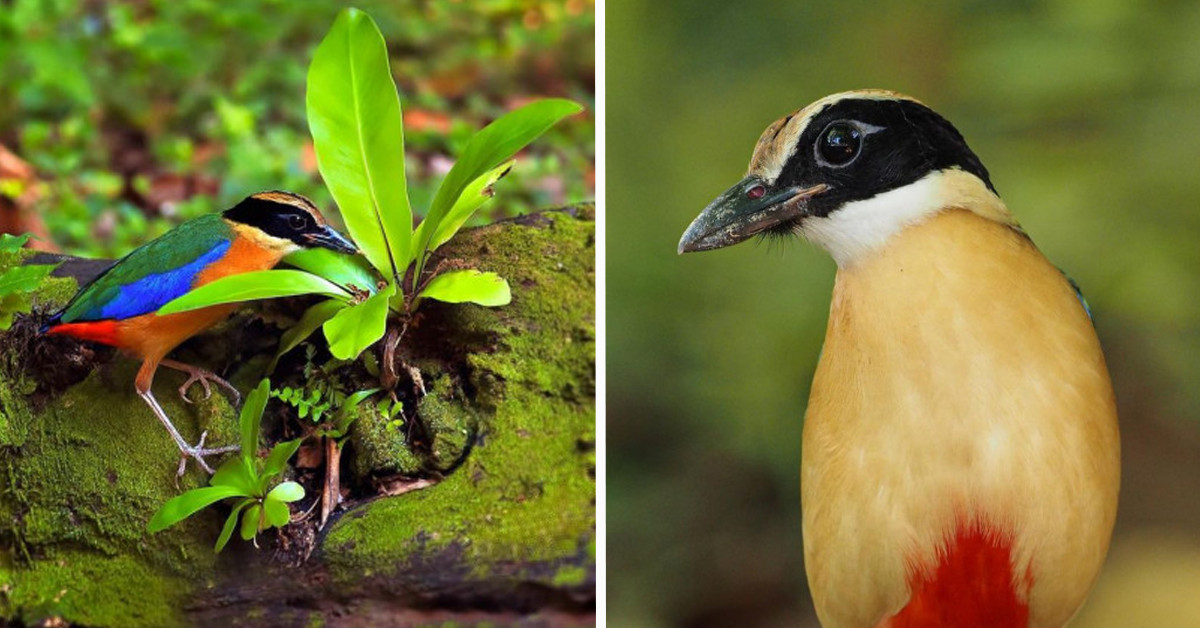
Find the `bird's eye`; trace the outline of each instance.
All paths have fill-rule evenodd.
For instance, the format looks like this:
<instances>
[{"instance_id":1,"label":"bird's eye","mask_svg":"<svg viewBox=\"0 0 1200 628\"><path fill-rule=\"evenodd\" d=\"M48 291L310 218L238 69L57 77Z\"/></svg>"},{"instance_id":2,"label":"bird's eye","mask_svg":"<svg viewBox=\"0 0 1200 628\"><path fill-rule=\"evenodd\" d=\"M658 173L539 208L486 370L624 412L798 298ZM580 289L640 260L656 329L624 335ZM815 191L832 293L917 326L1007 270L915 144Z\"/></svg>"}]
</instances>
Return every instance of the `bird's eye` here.
<instances>
[{"instance_id":1,"label":"bird's eye","mask_svg":"<svg viewBox=\"0 0 1200 628\"><path fill-rule=\"evenodd\" d=\"M306 222L303 217L293 214L288 216L288 226L295 230L300 230L304 228Z\"/></svg>"},{"instance_id":2,"label":"bird's eye","mask_svg":"<svg viewBox=\"0 0 1200 628\"><path fill-rule=\"evenodd\" d=\"M765 190L764 186L760 185L756 185L747 190L746 194L749 199L756 199L761 198L765 194Z\"/></svg>"},{"instance_id":3,"label":"bird's eye","mask_svg":"<svg viewBox=\"0 0 1200 628\"><path fill-rule=\"evenodd\" d=\"M852 162L860 153L862 145L862 132L854 125L847 122L833 122L822 133L817 142L816 148L818 155L826 164L837 167L845 166Z\"/></svg>"}]
</instances>

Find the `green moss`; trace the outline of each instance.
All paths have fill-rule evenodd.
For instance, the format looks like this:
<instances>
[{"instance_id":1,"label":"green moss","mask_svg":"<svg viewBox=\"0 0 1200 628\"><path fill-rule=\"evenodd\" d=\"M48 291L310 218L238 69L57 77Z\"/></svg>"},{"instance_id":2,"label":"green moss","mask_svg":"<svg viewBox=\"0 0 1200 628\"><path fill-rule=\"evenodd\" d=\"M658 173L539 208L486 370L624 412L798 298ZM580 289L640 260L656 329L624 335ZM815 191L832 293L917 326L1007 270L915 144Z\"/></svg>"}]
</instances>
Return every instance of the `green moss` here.
<instances>
[{"instance_id":1,"label":"green moss","mask_svg":"<svg viewBox=\"0 0 1200 628\"><path fill-rule=\"evenodd\" d=\"M43 281L33 295L34 308L50 311L55 310L68 302L78 289L78 284L74 279L50 277Z\"/></svg>"},{"instance_id":2,"label":"green moss","mask_svg":"<svg viewBox=\"0 0 1200 628\"><path fill-rule=\"evenodd\" d=\"M582 255L578 248L591 248L591 224L561 215L546 214L550 223L547 227L503 230L488 228L494 240L490 245L507 253L484 270L494 270L507 277L519 276L520 287L514 286L514 302L507 308L492 310L476 308L482 327L491 327L492 319L508 332L501 341L508 351L475 353L470 359L476 373L487 373L511 384L518 383L542 394L556 396L573 401L584 401L594 397L594 266L577 266ZM564 231L571 237L562 237Z\"/></svg>"},{"instance_id":3,"label":"green moss","mask_svg":"<svg viewBox=\"0 0 1200 628\"><path fill-rule=\"evenodd\" d=\"M0 618L11 618L15 616L12 603L10 598L11 592L16 583L16 575L14 568L13 559L10 552L0 548Z\"/></svg>"},{"instance_id":4,"label":"green moss","mask_svg":"<svg viewBox=\"0 0 1200 628\"><path fill-rule=\"evenodd\" d=\"M472 410L460 407L457 412L480 411L479 440L463 466L441 483L420 491L374 502L340 519L325 540L326 557L336 579L350 585L363 576L394 571L408 565L441 561L457 562L474 578L487 578L499 572L526 581L571 585L584 584L594 571L594 551L587 548L594 538L594 405L594 257L591 252L593 224L564 213L547 214L538 225L472 230L449 254L464 257L480 270L500 272L513 285L514 299L509 307L435 306L428 316L448 316L456 346L476 347L464 356L475 397Z\"/></svg>"},{"instance_id":5,"label":"green moss","mask_svg":"<svg viewBox=\"0 0 1200 628\"><path fill-rule=\"evenodd\" d=\"M419 453L409 446L409 426L382 417L373 404L363 404L356 410L359 414L354 423L349 437L350 449L353 453L351 473L359 482L372 476L400 474L412 476L433 471L444 471L460 460L469 439L476 433L478 420L475 412L461 403L463 392L456 387L449 376L443 374L426 382L427 394L420 400L420 415L424 437L433 443L428 452Z\"/></svg>"},{"instance_id":6,"label":"green moss","mask_svg":"<svg viewBox=\"0 0 1200 628\"><path fill-rule=\"evenodd\" d=\"M421 467L420 458L407 446L403 426L398 426L382 416L372 404L364 403L353 411L356 415L348 439L353 455L349 457L351 474L357 481L363 481L377 473L413 473Z\"/></svg>"},{"instance_id":7,"label":"green moss","mask_svg":"<svg viewBox=\"0 0 1200 628\"><path fill-rule=\"evenodd\" d=\"M19 417L13 415L24 412L24 404L16 390L5 385L0 391L0 447L18 446L24 439L18 431L20 426L28 425L28 421L21 421Z\"/></svg>"},{"instance_id":8,"label":"green moss","mask_svg":"<svg viewBox=\"0 0 1200 628\"><path fill-rule=\"evenodd\" d=\"M453 384L450 376L441 376L428 385L428 393L420 401L420 415L424 428L430 435L433 446L426 462L426 468L441 471L449 468L460 460L470 439L474 438L479 428L480 418L471 406L461 403L464 396L463 390Z\"/></svg>"},{"instance_id":9,"label":"green moss","mask_svg":"<svg viewBox=\"0 0 1200 628\"><path fill-rule=\"evenodd\" d=\"M479 576L486 576L495 563L511 561L530 563L551 561L576 555L594 527L594 486L585 457L579 454L576 444L582 424L592 420L565 404L550 403L544 398L527 394L510 395L491 429L463 467L437 486L396 498L380 500L345 518L332 530L325 544L331 566L346 568L348 578L360 570L375 571L457 544Z\"/></svg>"},{"instance_id":10,"label":"green moss","mask_svg":"<svg viewBox=\"0 0 1200 628\"><path fill-rule=\"evenodd\" d=\"M553 577L551 581L553 585L561 587L566 586L577 586L585 583L588 576L587 570L583 566L568 565L560 568Z\"/></svg>"},{"instance_id":11,"label":"green moss","mask_svg":"<svg viewBox=\"0 0 1200 628\"><path fill-rule=\"evenodd\" d=\"M8 460L13 491L23 497L27 510L18 529L26 544L42 546L68 542L106 553L119 553L132 547L155 556L157 562L174 563L183 551L170 542L171 533L147 538L145 523L158 506L177 493L173 473L179 456L175 445L151 412L134 394L132 383L137 366L133 361L119 358L67 391L36 416L24 415L22 447ZM198 435L197 412L183 403L168 384L169 378L164 378L156 396L183 434ZM232 440L233 428L228 420L211 426L213 443ZM200 484L201 474L194 471L185 477L186 488ZM201 546L192 546L190 554L198 554ZM193 559L185 570L197 567ZM0 390L11 385L0 381Z\"/></svg>"},{"instance_id":12,"label":"green moss","mask_svg":"<svg viewBox=\"0 0 1200 628\"><path fill-rule=\"evenodd\" d=\"M63 549L47 555L27 569L14 572L11 586L6 595L6 617L32 625L50 617L60 617L82 625L168 628L182 623L179 611L187 583L177 577L166 577L146 569L143 563L131 555L105 556L82 550Z\"/></svg>"},{"instance_id":13,"label":"green moss","mask_svg":"<svg viewBox=\"0 0 1200 628\"><path fill-rule=\"evenodd\" d=\"M167 532L151 536L144 530L149 517L161 504L178 493L173 476L178 454L173 441L132 389L137 362L119 356L35 412L28 404L35 385L16 368L0 374L0 446L6 450L0 460L0 515L7 524L0 533L11 567L3 576L10 589L0 605L0 617L31 622L52 616L87 625L166 626L178 624L177 610L191 583L212 573L215 565L210 543L219 528L219 513L207 513ZM184 435L195 440L204 424L212 443L232 442L236 432L229 404L217 396L194 406L185 405L175 392L183 375L164 370L155 387L159 401ZM77 287L73 279L47 279L34 296L39 308L56 309L68 300ZM182 489L198 485L203 479L194 471L181 481Z\"/></svg>"}]
</instances>

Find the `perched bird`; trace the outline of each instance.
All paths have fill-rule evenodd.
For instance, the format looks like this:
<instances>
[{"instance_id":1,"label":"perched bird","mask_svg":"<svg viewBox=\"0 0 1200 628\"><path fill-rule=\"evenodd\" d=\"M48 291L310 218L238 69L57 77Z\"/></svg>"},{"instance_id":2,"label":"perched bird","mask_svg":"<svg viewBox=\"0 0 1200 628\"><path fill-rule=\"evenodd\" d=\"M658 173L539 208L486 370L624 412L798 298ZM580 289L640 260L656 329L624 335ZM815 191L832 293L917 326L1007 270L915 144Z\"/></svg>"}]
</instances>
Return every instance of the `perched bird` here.
<instances>
[{"instance_id":1,"label":"perched bird","mask_svg":"<svg viewBox=\"0 0 1200 628\"><path fill-rule=\"evenodd\" d=\"M1102 565L1114 525L1119 485L1119 443L1114 398L1102 351L1086 308L1071 282L1042 255L1003 204L984 166L949 121L911 97L875 90L835 93L771 124L757 142L747 176L710 204L687 229L679 245L679 253L725 247L759 234L799 234L831 253L838 266L824 346L812 385L803 431L801 475L805 566L818 617L828 627L1047 627L1064 625L1080 608Z\"/></svg>"},{"instance_id":2,"label":"perched bird","mask_svg":"<svg viewBox=\"0 0 1200 628\"><path fill-rule=\"evenodd\" d=\"M207 472L213 472L203 457L234 450L238 447L204 448L205 434L194 447L187 444L154 397L151 383L159 365L186 372L189 377L179 390L186 402L186 389L198 381L210 395L209 381L219 384L240 398L234 387L211 372L164 357L185 340L227 317L238 305L219 305L163 316L155 313L161 306L196 287L230 275L273 268L285 255L303 248L321 247L348 253L357 252L356 246L327 224L320 212L308 199L288 192L272 191L252 195L221 214L210 214L184 223L159 238L137 248L82 288L43 328L44 333L65 335L113 346L142 360L134 387L168 431L182 453L180 474L188 457L195 459Z\"/></svg>"}]
</instances>

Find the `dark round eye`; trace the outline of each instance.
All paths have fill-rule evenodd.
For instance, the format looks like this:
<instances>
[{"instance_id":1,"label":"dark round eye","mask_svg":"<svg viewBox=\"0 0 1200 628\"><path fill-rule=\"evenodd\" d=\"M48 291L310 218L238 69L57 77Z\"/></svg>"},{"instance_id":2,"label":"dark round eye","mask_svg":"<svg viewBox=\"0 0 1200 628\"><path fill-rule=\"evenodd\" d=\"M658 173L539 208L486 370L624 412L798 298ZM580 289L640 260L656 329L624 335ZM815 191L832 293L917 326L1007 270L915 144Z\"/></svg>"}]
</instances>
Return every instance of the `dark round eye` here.
<instances>
[{"instance_id":1,"label":"dark round eye","mask_svg":"<svg viewBox=\"0 0 1200 628\"><path fill-rule=\"evenodd\" d=\"M306 223L305 219L298 215L292 214L287 217L288 225L291 228L295 230L300 230L304 228Z\"/></svg>"},{"instance_id":2,"label":"dark round eye","mask_svg":"<svg viewBox=\"0 0 1200 628\"><path fill-rule=\"evenodd\" d=\"M816 147L819 157L829 165L839 167L847 165L853 161L861 151L862 143L862 133L856 126L847 122L833 122L825 129L818 140Z\"/></svg>"}]
</instances>

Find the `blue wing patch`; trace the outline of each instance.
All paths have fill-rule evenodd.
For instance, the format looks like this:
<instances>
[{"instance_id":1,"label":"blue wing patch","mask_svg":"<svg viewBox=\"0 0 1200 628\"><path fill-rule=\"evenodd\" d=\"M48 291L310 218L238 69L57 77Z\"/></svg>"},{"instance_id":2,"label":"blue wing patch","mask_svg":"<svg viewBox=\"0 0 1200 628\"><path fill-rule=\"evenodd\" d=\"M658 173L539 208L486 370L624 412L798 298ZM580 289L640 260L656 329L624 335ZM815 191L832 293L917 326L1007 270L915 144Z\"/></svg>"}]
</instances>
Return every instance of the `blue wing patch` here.
<instances>
[{"instance_id":1,"label":"blue wing patch","mask_svg":"<svg viewBox=\"0 0 1200 628\"><path fill-rule=\"evenodd\" d=\"M223 257L231 245L230 241L224 240L219 242L212 248L188 264L165 272L146 275L136 281L120 287L117 296L97 307L92 308L79 318L83 320L115 319L121 320L153 312L157 310L170 301L184 294L190 290L197 274L209 265Z\"/></svg>"}]
</instances>

